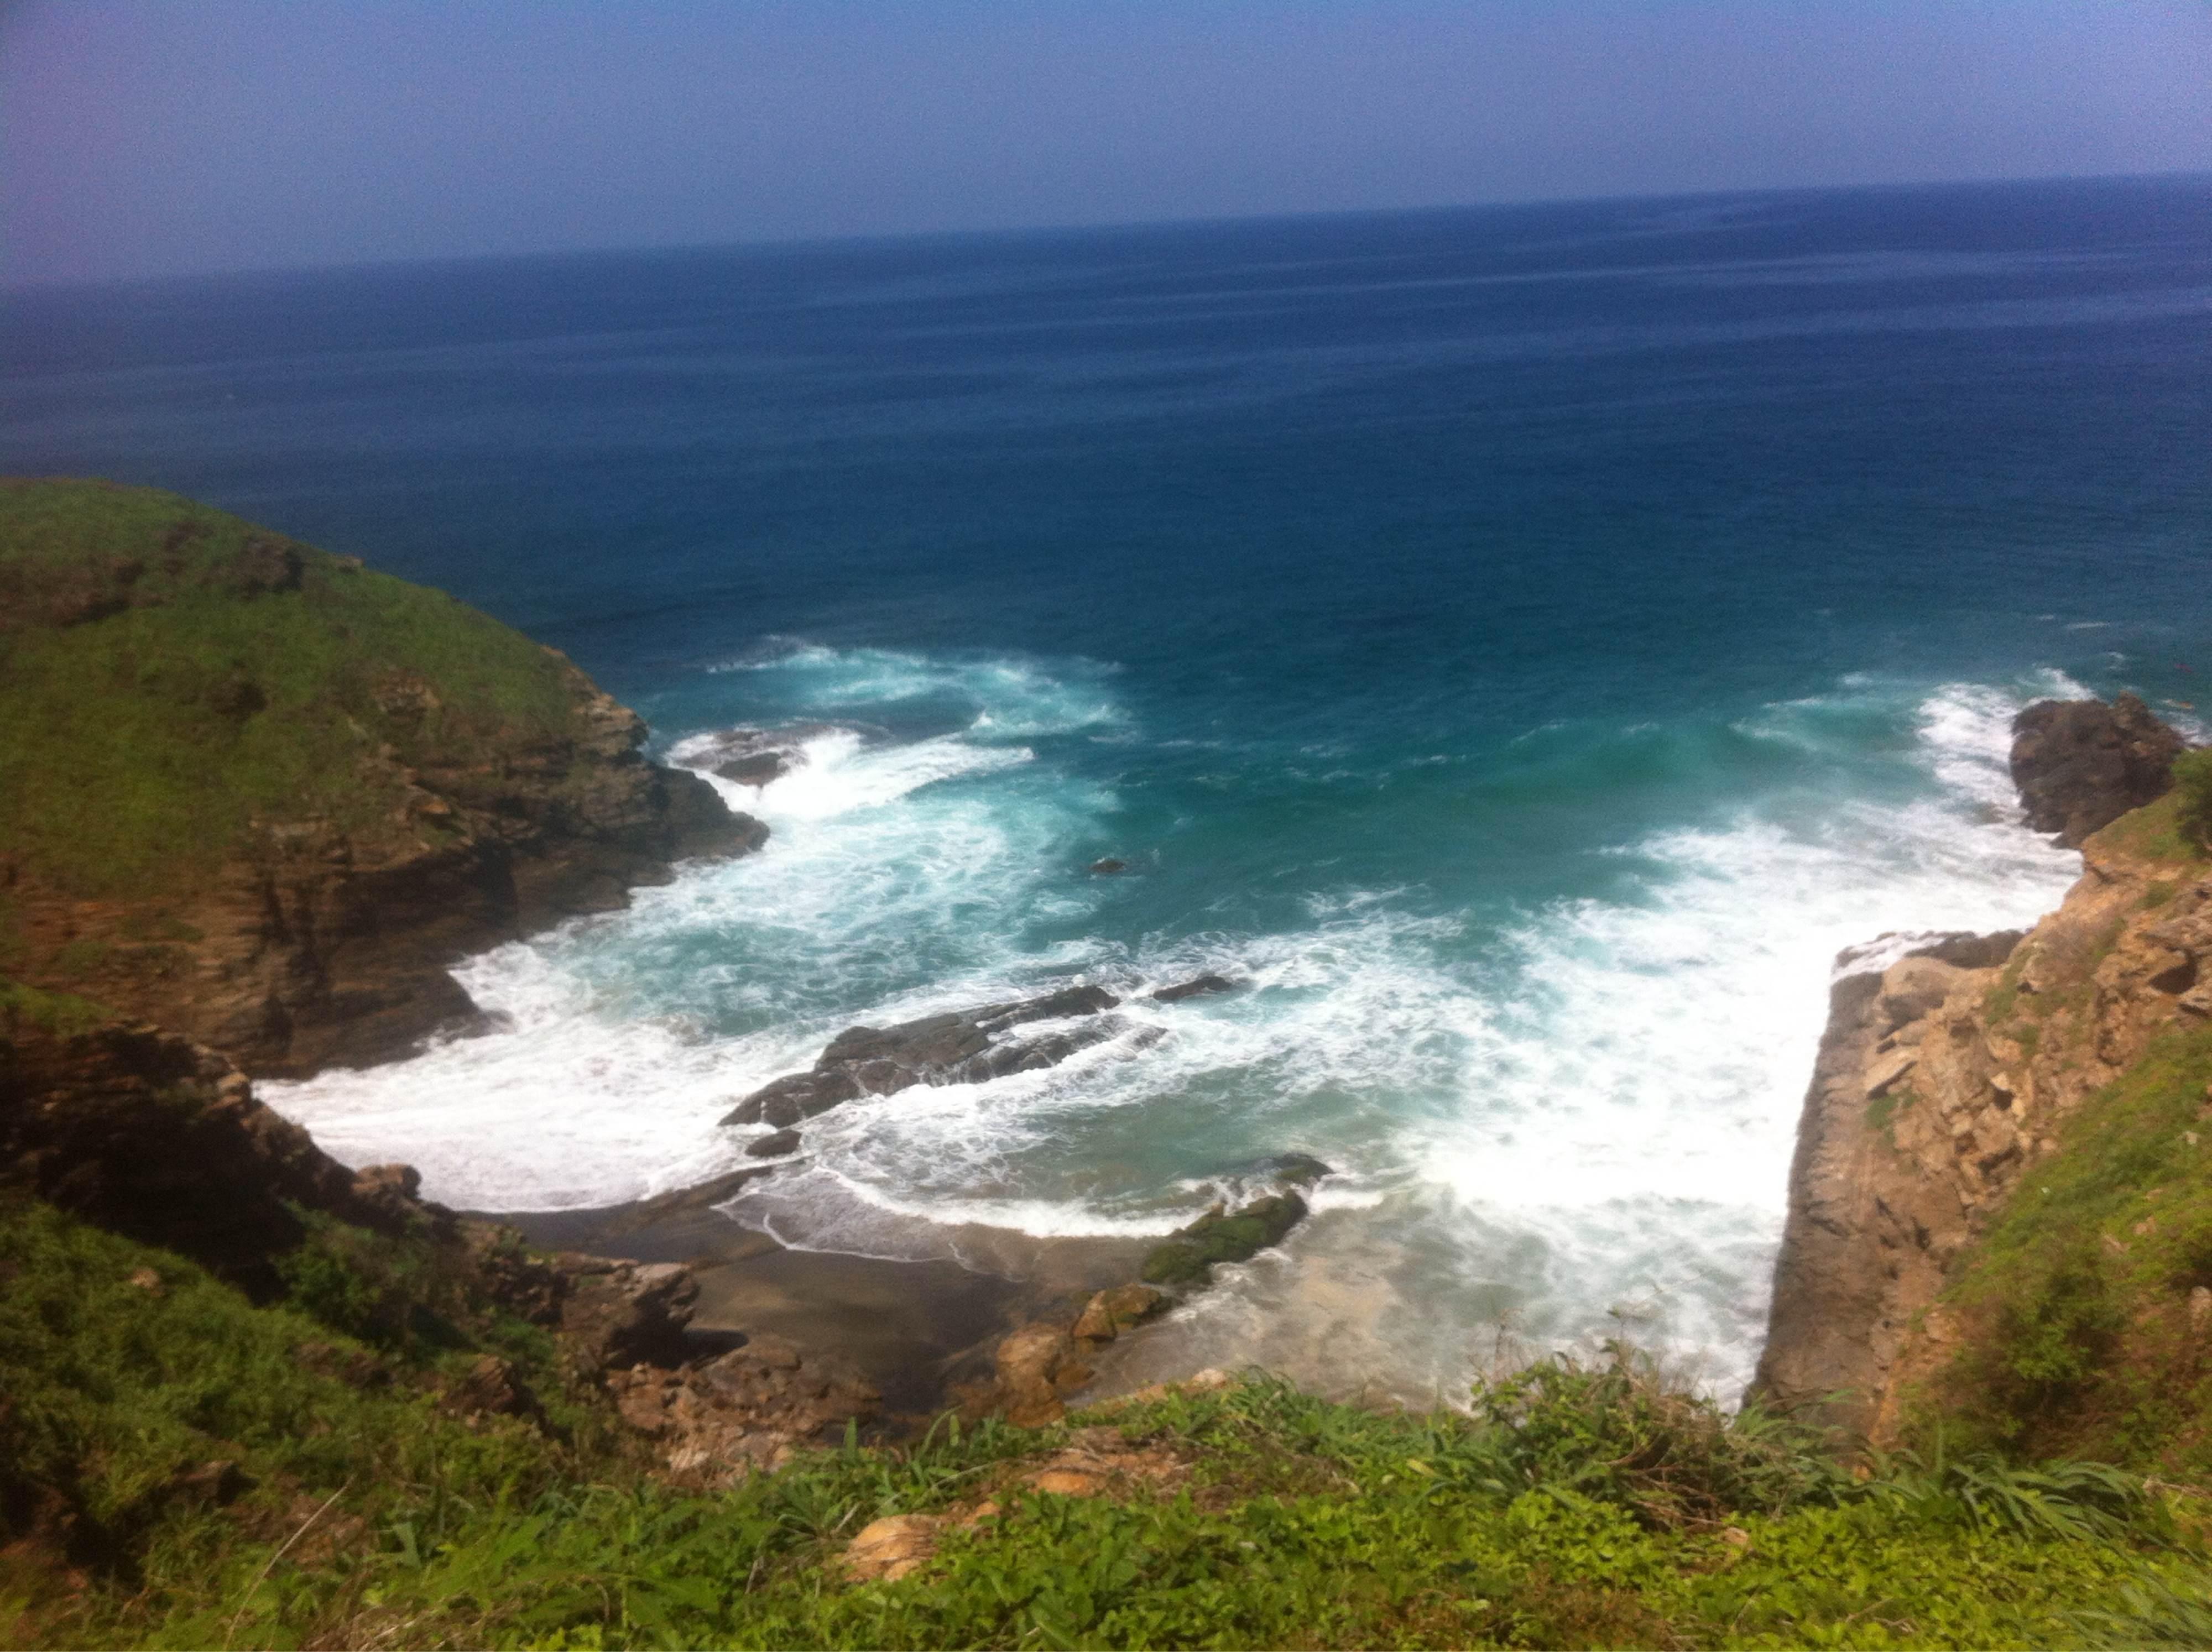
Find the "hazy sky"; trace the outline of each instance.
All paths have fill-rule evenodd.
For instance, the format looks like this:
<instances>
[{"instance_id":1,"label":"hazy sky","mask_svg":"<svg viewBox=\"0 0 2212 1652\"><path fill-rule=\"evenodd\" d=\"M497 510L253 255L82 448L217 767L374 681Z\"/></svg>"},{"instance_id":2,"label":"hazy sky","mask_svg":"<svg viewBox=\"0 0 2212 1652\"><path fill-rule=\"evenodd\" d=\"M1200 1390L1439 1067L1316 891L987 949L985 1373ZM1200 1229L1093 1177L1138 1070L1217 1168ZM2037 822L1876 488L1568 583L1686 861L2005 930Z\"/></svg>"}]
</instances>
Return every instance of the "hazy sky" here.
<instances>
[{"instance_id":1,"label":"hazy sky","mask_svg":"<svg viewBox=\"0 0 2212 1652\"><path fill-rule=\"evenodd\" d=\"M266 265L1803 185L2212 169L2212 1L1646 0L1643 3L1273 0L787 0L604 3L287 0L0 0L0 280L9 283Z\"/></svg>"}]
</instances>

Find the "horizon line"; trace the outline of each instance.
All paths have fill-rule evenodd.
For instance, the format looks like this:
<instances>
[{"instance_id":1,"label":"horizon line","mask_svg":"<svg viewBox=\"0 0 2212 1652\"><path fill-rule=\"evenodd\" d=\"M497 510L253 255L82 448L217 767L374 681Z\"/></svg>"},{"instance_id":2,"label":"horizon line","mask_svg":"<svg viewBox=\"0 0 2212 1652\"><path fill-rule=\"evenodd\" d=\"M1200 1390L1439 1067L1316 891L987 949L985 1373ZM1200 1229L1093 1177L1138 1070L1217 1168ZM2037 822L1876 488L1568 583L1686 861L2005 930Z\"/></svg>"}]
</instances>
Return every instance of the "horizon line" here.
<instances>
[{"instance_id":1,"label":"horizon line","mask_svg":"<svg viewBox=\"0 0 2212 1652\"><path fill-rule=\"evenodd\" d=\"M1747 185L1635 193L1535 196L1410 205L1214 214L1115 221L1082 221L724 240L626 243L531 250L419 254L300 264L273 263L97 276L16 282L0 278L0 294L16 295L82 293L221 281L252 276L277 278L632 256L883 246L919 243L1066 236L1372 217L1376 218L1618 203L1711 201L1764 197L2074 185L2212 181L2212 167L2169 171L1983 176L1843 184Z\"/></svg>"}]
</instances>

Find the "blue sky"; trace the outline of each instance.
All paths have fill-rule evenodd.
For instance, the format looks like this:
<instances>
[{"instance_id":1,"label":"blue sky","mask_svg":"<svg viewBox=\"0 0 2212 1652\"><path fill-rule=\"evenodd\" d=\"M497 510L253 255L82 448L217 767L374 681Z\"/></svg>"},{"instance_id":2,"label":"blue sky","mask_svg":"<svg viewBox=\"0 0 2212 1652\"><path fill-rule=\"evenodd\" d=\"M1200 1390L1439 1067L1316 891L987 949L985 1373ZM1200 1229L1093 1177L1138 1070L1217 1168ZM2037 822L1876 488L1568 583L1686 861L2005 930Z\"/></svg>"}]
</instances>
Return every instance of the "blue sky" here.
<instances>
[{"instance_id":1,"label":"blue sky","mask_svg":"<svg viewBox=\"0 0 2212 1652\"><path fill-rule=\"evenodd\" d=\"M563 1L0 0L0 282L21 282L372 260L1784 186L2212 169L2212 6L2204 0L1880 3L1875 0L1414 4L1399 0L1076 0L580 4Z\"/></svg>"}]
</instances>

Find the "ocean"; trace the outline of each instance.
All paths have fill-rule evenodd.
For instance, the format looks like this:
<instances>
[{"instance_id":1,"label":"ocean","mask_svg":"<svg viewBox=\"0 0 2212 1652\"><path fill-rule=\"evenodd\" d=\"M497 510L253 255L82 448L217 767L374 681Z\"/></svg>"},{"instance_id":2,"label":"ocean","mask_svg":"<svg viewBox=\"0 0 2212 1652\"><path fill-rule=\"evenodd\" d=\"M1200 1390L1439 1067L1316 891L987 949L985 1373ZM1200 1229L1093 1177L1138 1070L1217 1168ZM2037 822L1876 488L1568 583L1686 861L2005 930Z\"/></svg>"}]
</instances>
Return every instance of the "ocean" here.
<instances>
[{"instance_id":1,"label":"ocean","mask_svg":"<svg viewBox=\"0 0 2212 1652\"><path fill-rule=\"evenodd\" d=\"M975 1260L978 1233L1161 1234L1293 1150L1331 1164L1308 1224L1146 1336L1144 1375L1257 1362L1328 1389L1452 1398L1501 1346L1576 1346L1625 1333L1729 1396L1758 1356L1797 1117L1838 949L1893 931L2021 926L2057 903L2080 863L2020 828L2004 766L2011 715L2034 697L2133 689L2201 738L2212 676L2212 179L2198 178L1715 197L398 266L13 292L0 297L0 467L171 487L455 594L562 648L651 722L656 751L679 759L730 726L799 730L807 761L765 788L725 788L774 829L769 847L465 964L461 979L511 1029L263 1093L345 1160L415 1162L433 1199L483 1210L582 1208L686 1185L744 1162L731 1102L811 1059L835 1032L1092 981L1126 996L1136 1033L1046 1072L849 1104L810 1126L805 1158L744 1193L729 1213L796 1248ZM1139 993L1212 970L1241 990L1162 1006Z\"/></svg>"}]
</instances>

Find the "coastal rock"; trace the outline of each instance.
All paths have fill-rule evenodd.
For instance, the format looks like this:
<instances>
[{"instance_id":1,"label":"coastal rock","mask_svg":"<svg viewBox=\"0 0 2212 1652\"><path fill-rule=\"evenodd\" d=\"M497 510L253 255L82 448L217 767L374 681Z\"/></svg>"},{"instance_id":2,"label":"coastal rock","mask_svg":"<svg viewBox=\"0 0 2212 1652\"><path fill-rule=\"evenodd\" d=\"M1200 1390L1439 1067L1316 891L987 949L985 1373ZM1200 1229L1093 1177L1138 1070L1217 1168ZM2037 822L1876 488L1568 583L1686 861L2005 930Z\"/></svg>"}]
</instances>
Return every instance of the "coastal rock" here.
<instances>
[{"instance_id":1,"label":"coastal rock","mask_svg":"<svg viewBox=\"0 0 2212 1652\"><path fill-rule=\"evenodd\" d=\"M1143 1281L1156 1285L1190 1285L1204 1282L1216 1264L1241 1262L1278 1243L1309 1213L1304 1200L1295 1192L1287 1191L1252 1200L1232 1212L1218 1208L1177 1231L1175 1236L1147 1254L1140 1269Z\"/></svg>"},{"instance_id":2,"label":"coastal rock","mask_svg":"<svg viewBox=\"0 0 2212 1652\"><path fill-rule=\"evenodd\" d=\"M713 1359L678 1370L641 1366L610 1374L606 1384L626 1424L656 1442L666 1470L684 1484L707 1488L726 1486L752 1473L780 1467L797 1449L835 1439L851 1424L866 1424L878 1414L882 1395L849 1363L800 1348L782 1338L761 1335Z\"/></svg>"},{"instance_id":3,"label":"coastal rock","mask_svg":"<svg viewBox=\"0 0 2212 1652\"><path fill-rule=\"evenodd\" d=\"M840 732L836 725L808 722L780 728L737 727L686 739L672 756L672 760L689 768L738 785L763 788L807 763L806 743Z\"/></svg>"},{"instance_id":4,"label":"coastal rock","mask_svg":"<svg viewBox=\"0 0 2212 1652\"><path fill-rule=\"evenodd\" d=\"M1230 993L1237 990L1238 983L1218 974L1206 974L1187 981L1158 989L1150 995L1156 1002L1174 1003L1195 997Z\"/></svg>"},{"instance_id":5,"label":"coastal rock","mask_svg":"<svg viewBox=\"0 0 2212 1652\"><path fill-rule=\"evenodd\" d=\"M682 1364L688 1353L684 1333L695 1311L700 1287L690 1269L678 1263L646 1264L565 1254L556 1262L571 1283L560 1308L559 1332L577 1369L587 1373L617 1370L637 1364L672 1366Z\"/></svg>"},{"instance_id":6,"label":"coastal rock","mask_svg":"<svg viewBox=\"0 0 2212 1652\"><path fill-rule=\"evenodd\" d=\"M801 1135L795 1128L782 1128L748 1144L744 1151L750 1157L780 1157L796 1152L801 1145Z\"/></svg>"},{"instance_id":7,"label":"coastal rock","mask_svg":"<svg viewBox=\"0 0 2212 1652\"><path fill-rule=\"evenodd\" d=\"M2057 834L2059 844L2072 848L2125 812L2153 801L2172 787L2172 762L2186 749L2185 741L2133 694L2122 693L2108 705L2098 700L2039 701L2025 708L2015 719L2009 768L2032 829Z\"/></svg>"},{"instance_id":8,"label":"coastal rock","mask_svg":"<svg viewBox=\"0 0 2212 1652\"><path fill-rule=\"evenodd\" d=\"M254 1096L250 1080L220 1054L153 1027L113 1023L70 1032L41 1024L17 1009L0 1010L0 1185L14 1185L96 1225L185 1254L260 1297L280 1290L273 1258L297 1245L306 1234L295 1207L328 1212L358 1224L394 1232L415 1220L449 1224L452 1215L415 1197L419 1181L408 1167L387 1166L356 1175L319 1149L305 1130L270 1109Z\"/></svg>"},{"instance_id":9,"label":"coastal rock","mask_svg":"<svg viewBox=\"0 0 2212 1652\"><path fill-rule=\"evenodd\" d=\"M1000 1343L994 1355L995 1390L990 1408L1019 1427L1042 1427L1059 1420L1066 1414L1065 1396L1079 1388L1094 1374L1081 1360L1075 1340L1065 1326L1040 1322L1024 1327Z\"/></svg>"},{"instance_id":10,"label":"coastal rock","mask_svg":"<svg viewBox=\"0 0 2212 1652\"><path fill-rule=\"evenodd\" d=\"M1130 1023L1103 1013L1120 1005L1116 996L1094 986L1077 986L1041 997L933 1016L886 1028L854 1027L832 1040L810 1072L781 1077L743 1100L720 1121L725 1125L766 1124L781 1130L860 1096L889 1095L915 1085L975 1083L1054 1066L1076 1052L1133 1033ZM1025 1039L1002 1038L1009 1029L1031 1022L1097 1017L1085 1024ZM1149 1041L1159 1036L1156 1029L1138 1029L1134 1036Z\"/></svg>"},{"instance_id":11,"label":"coastal rock","mask_svg":"<svg viewBox=\"0 0 2212 1652\"><path fill-rule=\"evenodd\" d=\"M1115 1340L1122 1331L1139 1326L1166 1310L1171 1300L1162 1291L1142 1284L1132 1283L1098 1291L1089 1300L1070 1333L1078 1343L1101 1344Z\"/></svg>"},{"instance_id":12,"label":"coastal rock","mask_svg":"<svg viewBox=\"0 0 2212 1652\"><path fill-rule=\"evenodd\" d=\"M788 773L792 766L791 759L782 751L765 750L719 763L712 770L717 777L739 784L762 787Z\"/></svg>"},{"instance_id":13,"label":"coastal rock","mask_svg":"<svg viewBox=\"0 0 2212 1652\"><path fill-rule=\"evenodd\" d=\"M2007 933L1981 944L1943 935L1899 958L1894 945L1843 956L1799 1128L1766 1341L1752 1392L1771 1404L1803 1411L1886 1449L1896 1443L1902 1395L1942 1362L1953 1334L1942 1297L1948 1277L2033 1163L2056 1148L2063 1120L2175 1028L2198 1025L2189 997L2212 972L2212 880L2201 864L2138 859L2118 841L2094 834L2082 845L2085 871L2060 908L2021 938ZM1887 967L1849 972L1868 955Z\"/></svg>"},{"instance_id":14,"label":"coastal rock","mask_svg":"<svg viewBox=\"0 0 2212 1652\"><path fill-rule=\"evenodd\" d=\"M125 849L147 859L143 892L114 887L101 857L59 837L0 844L0 872L11 915L10 974L33 985L89 999L225 1052L248 1074L290 1077L390 1059L433 1034L485 1024L448 968L460 959L580 914L618 908L634 886L668 882L676 861L750 853L766 839L761 823L730 811L705 777L647 761L644 724L567 659L436 592L410 586L173 495L64 479L0 482L0 507L15 534L0 561L0 629L40 633L36 650L17 650L0 696L50 694L107 645L101 627L131 624L133 671L97 678L112 714L147 730L137 745L160 753L170 779L143 789L153 812L118 811ZM17 784L82 811L99 808L119 772L69 744L34 744ZM215 668L200 661L194 616L220 603L240 659ZM248 805L256 777L272 765L299 776L278 800ZM75 535L46 544L47 522L66 519Z\"/></svg>"}]
</instances>

